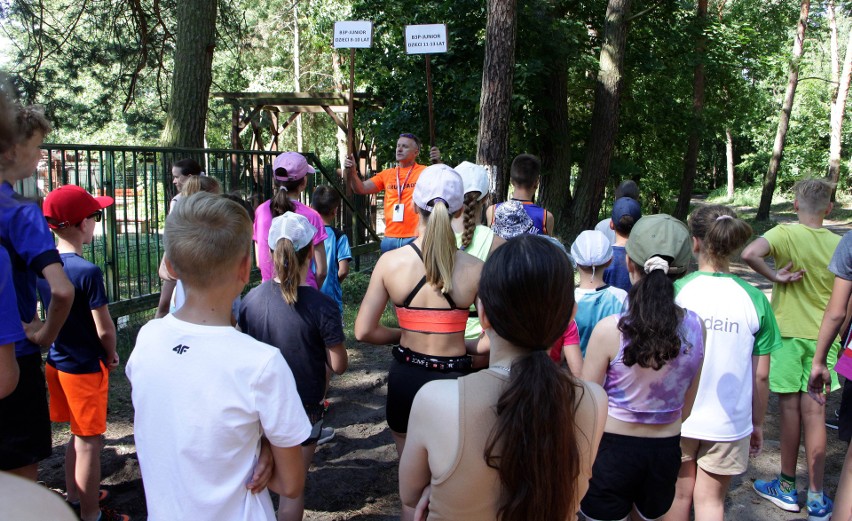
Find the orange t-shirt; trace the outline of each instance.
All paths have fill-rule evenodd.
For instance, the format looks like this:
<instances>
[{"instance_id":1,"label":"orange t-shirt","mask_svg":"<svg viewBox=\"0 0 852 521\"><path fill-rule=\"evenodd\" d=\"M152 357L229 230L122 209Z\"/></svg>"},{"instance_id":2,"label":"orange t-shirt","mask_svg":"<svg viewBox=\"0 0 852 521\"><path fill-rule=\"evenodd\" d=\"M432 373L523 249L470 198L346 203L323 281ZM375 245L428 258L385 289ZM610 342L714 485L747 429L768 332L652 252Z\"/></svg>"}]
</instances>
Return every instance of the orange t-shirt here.
<instances>
[{"instance_id":1,"label":"orange t-shirt","mask_svg":"<svg viewBox=\"0 0 852 521\"><path fill-rule=\"evenodd\" d=\"M385 236L395 238L416 237L419 218L412 199L415 184L421 173L426 167L416 163L409 168L397 167L391 168L381 171L370 179L379 189L385 191L384 204ZM393 222L393 212L394 206L401 202L404 206L404 216L402 222ZM397 186L397 174L402 185L401 194Z\"/></svg>"}]
</instances>

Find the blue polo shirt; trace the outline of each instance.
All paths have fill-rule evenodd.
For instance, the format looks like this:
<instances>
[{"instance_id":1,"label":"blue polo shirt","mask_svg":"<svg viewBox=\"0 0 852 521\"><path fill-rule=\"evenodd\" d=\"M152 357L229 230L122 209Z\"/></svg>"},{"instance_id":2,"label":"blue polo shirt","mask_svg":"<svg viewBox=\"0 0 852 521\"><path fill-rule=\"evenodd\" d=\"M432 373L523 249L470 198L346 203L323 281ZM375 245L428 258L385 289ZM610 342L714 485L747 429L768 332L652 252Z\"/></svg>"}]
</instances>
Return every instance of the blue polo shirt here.
<instances>
[{"instance_id":1,"label":"blue polo shirt","mask_svg":"<svg viewBox=\"0 0 852 521\"><path fill-rule=\"evenodd\" d=\"M101 372L100 361L106 362L106 353L100 341L92 313L93 310L108 304L102 273L99 267L74 253L61 253L65 273L74 287L74 298L68 318L59 333L56 340L48 352L47 363L64 373L80 374ZM50 298L50 291L46 280L41 278L38 282L39 290L45 306L49 306Z\"/></svg>"},{"instance_id":2,"label":"blue polo shirt","mask_svg":"<svg viewBox=\"0 0 852 521\"><path fill-rule=\"evenodd\" d=\"M352 258L350 246L347 236L340 230L331 226L325 225L327 236L324 243L326 253L327 269L327 274L322 287L321 292L331 297L338 305L341 315L343 314L342 291L341 285L337 275L340 261L351 260Z\"/></svg>"},{"instance_id":3,"label":"blue polo shirt","mask_svg":"<svg viewBox=\"0 0 852 521\"><path fill-rule=\"evenodd\" d=\"M45 267L61 261L52 236L41 210L35 202L27 201L15 192L9 182L3 182L0 186L0 243L9 254L12 270L12 277L17 300L19 319L24 322L30 322L36 314L37 307L36 282ZM41 352L40 347L25 339L16 342L16 356L18 357Z\"/></svg>"},{"instance_id":4,"label":"blue polo shirt","mask_svg":"<svg viewBox=\"0 0 852 521\"><path fill-rule=\"evenodd\" d=\"M8 254L4 248L0 246L0 345L4 345L17 342L25 339L25 334L17 312L17 302L12 277L11 266L11 262Z\"/></svg>"}]
</instances>

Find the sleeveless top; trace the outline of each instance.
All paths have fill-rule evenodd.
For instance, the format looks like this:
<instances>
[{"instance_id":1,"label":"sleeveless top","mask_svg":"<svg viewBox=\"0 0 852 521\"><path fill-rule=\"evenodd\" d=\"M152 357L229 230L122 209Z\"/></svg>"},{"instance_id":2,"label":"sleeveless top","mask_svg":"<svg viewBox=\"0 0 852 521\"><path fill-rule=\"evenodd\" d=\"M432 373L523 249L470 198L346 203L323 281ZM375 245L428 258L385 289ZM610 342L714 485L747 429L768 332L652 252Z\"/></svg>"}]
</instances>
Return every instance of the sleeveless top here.
<instances>
[{"instance_id":1,"label":"sleeveless top","mask_svg":"<svg viewBox=\"0 0 852 521\"><path fill-rule=\"evenodd\" d=\"M401 306L395 306L400 328L413 332L424 333L449 334L464 332L469 314L468 308L458 308L449 294L442 294L451 307L446 309L436 308L412 307L411 302L423 286L427 283L425 274L408 295ZM408 246L414 249L422 260L422 253L416 245L411 242Z\"/></svg>"},{"instance_id":2,"label":"sleeveless top","mask_svg":"<svg viewBox=\"0 0 852 521\"><path fill-rule=\"evenodd\" d=\"M456 459L444 475L431 477L432 490L429 507L428 521L459 520L472 521L495 521L502 488L497 470L487 466L484 456L484 450L497 418L494 407L508 381L508 376L489 370L484 370L458 379L459 405L459 437ZM589 449L581 444L590 437L575 427L577 442L581 443L580 454L586 453ZM583 460L581 458L579 481L588 479L590 475L585 473ZM596 413L593 414L591 433L596 432ZM578 397L584 392L594 401L594 395L584 389L578 391ZM554 484L555 487L567 487L569 484ZM592 410L596 411L597 407L593 405Z\"/></svg>"},{"instance_id":3,"label":"sleeveless top","mask_svg":"<svg viewBox=\"0 0 852 521\"><path fill-rule=\"evenodd\" d=\"M481 225L476 225L470 244L463 251L483 261L487 260L496 234L488 227ZM465 330L465 340L473 340L479 338L482 330L475 305L473 303L470 308L470 315L467 322ZM463 233L455 233L456 243L461 250Z\"/></svg>"},{"instance_id":4,"label":"sleeveless top","mask_svg":"<svg viewBox=\"0 0 852 521\"><path fill-rule=\"evenodd\" d=\"M536 227L540 234L550 235L551 231L546 229L546 210L543 208L535 204L531 201L512 198L510 200L522 203L524 210L532 220L535 227ZM498 203L498 206L503 203Z\"/></svg>"},{"instance_id":5,"label":"sleeveless top","mask_svg":"<svg viewBox=\"0 0 852 521\"><path fill-rule=\"evenodd\" d=\"M615 359L610 364L607 370L604 388L608 397L608 415L618 420L631 423L652 424L668 424L680 419L686 393L704 358L704 346L701 320L694 312L684 309L684 317L679 329L681 340L681 350L677 357L668 361L661 369L644 368L636 364L629 367L623 364L623 355L626 342L622 334L620 349Z\"/></svg>"}]
</instances>

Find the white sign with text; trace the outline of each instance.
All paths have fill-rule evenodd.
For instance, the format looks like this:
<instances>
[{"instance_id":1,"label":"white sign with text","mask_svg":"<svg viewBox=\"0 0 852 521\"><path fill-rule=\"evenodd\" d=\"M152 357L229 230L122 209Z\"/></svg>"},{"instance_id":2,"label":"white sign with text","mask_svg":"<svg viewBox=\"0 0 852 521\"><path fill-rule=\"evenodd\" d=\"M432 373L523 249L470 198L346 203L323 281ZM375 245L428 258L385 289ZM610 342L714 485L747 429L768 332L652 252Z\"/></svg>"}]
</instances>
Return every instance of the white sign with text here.
<instances>
[{"instance_id":1,"label":"white sign with text","mask_svg":"<svg viewBox=\"0 0 852 521\"><path fill-rule=\"evenodd\" d=\"M373 27L371 21L339 21L334 23L334 48L370 48L372 43Z\"/></svg>"},{"instance_id":2,"label":"white sign with text","mask_svg":"<svg viewBox=\"0 0 852 521\"><path fill-rule=\"evenodd\" d=\"M448 48L447 29L446 24L428 24L426 25L407 25L405 28L405 34L406 50L407 54L429 54L446 53Z\"/></svg>"}]
</instances>

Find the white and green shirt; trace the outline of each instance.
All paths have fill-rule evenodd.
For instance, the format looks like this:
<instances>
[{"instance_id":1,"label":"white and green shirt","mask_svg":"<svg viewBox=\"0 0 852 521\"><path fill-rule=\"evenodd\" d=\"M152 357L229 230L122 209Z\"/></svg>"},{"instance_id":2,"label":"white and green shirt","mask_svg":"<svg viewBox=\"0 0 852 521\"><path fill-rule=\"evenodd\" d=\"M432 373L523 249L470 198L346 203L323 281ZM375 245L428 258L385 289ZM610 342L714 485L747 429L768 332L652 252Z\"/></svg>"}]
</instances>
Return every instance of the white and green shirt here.
<instances>
[{"instance_id":1,"label":"white and green shirt","mask_svg":"<svg viewBox=\"0 0 852 521\"><path fill-rule=\"evenodd\" d=\"M752 356L768 354L781 346L781 336L770 304L763 293L735 275L727 273L695 272L675 282L676 304L695 312L701 317L706 329L705 357L696 398L689 418L683 423L681 436L695 439L726 442L740 440L752 433Z\"/></svg>"}]
</instances>

